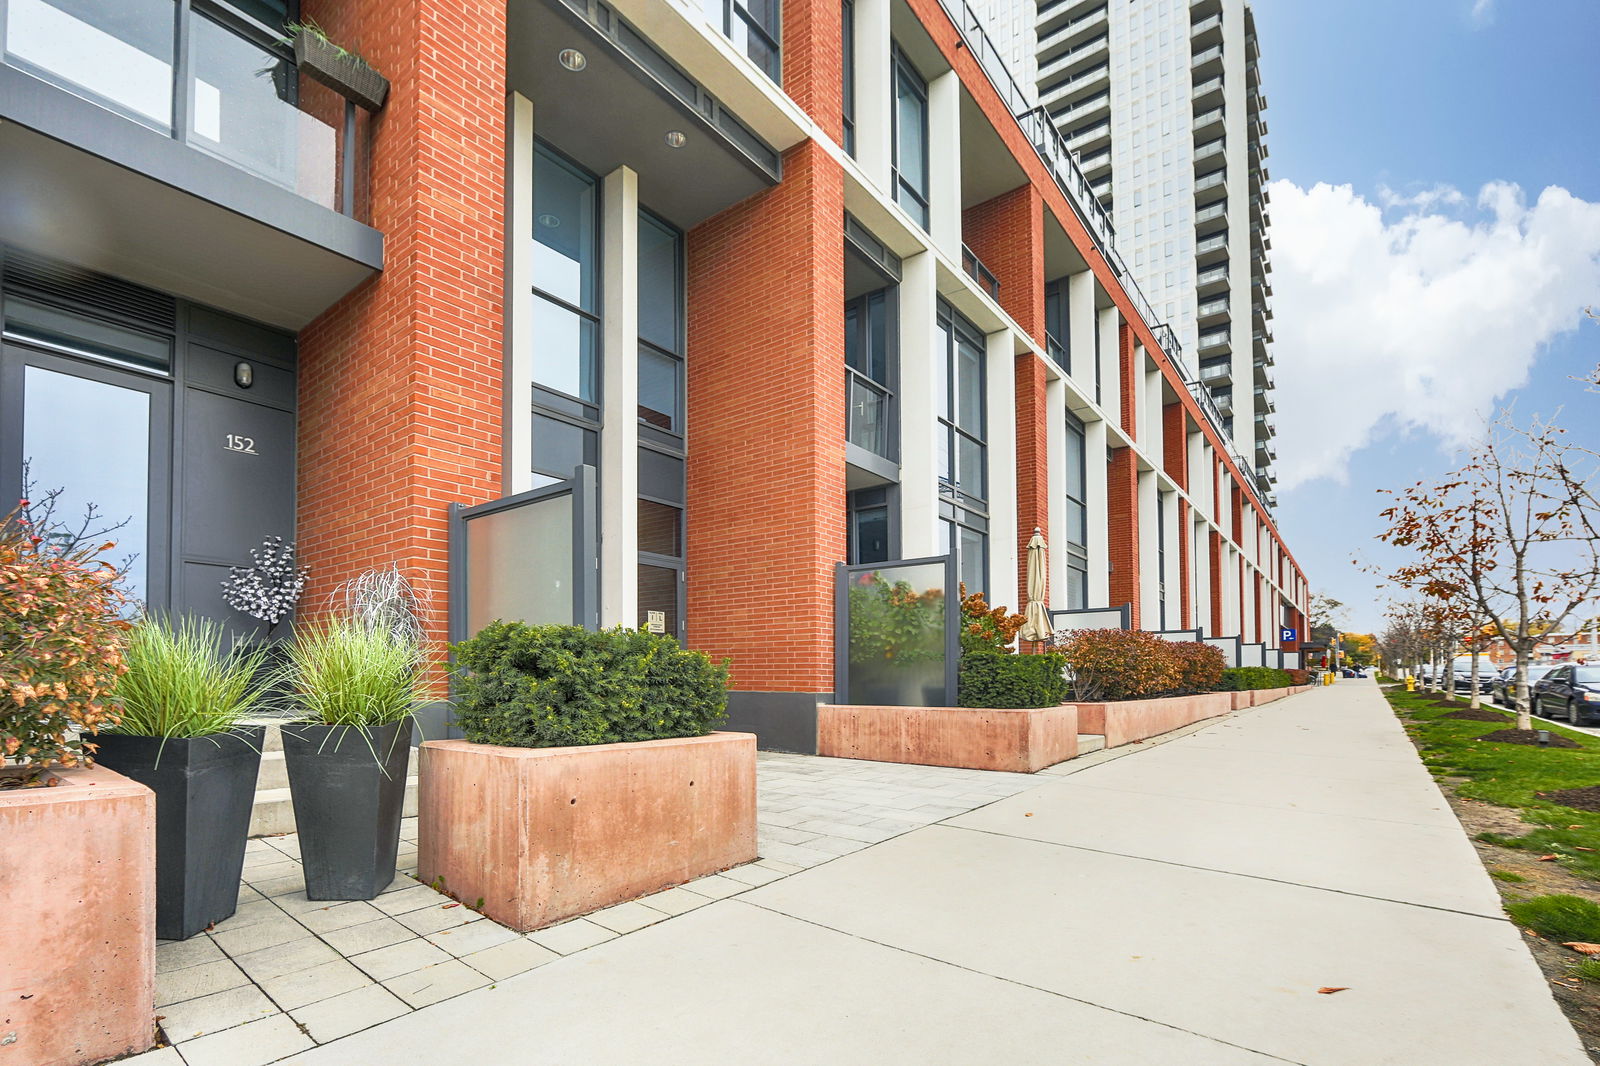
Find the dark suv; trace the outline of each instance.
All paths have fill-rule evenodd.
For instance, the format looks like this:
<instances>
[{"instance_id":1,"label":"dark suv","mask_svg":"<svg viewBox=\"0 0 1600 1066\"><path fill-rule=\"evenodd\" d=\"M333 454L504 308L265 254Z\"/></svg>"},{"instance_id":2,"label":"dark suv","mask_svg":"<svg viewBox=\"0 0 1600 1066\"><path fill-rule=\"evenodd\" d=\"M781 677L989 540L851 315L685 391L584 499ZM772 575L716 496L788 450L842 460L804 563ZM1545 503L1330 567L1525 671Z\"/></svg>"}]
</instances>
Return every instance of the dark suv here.
<instances>
[{"instance_id":1,"label":"dark suv","mask_svg":"<svg viewBox=\"0 0 1600 1066\"><path fill-rule=\"evenodd\" d=\"M1493 685L1492 702L1509 708L1514 706L1515 686L1515 666L1502 670L1495 680ZM1559 664L1545 664L1530 663L1528 667L1528 683L1531 703L1536 683L1545 676L1559 667Z\"/></svg>"},{"instance_id":2,"label":"dark suv","mask_svg":"<svg viewBox=\"0 0 1600 1066\"><path fill-rule=\"evenodd\" d=\"M1600 666L1578 665L1562 665L1545 675L1533 689L1532 701L1534 712L1546 718L1564 718L1576 725L1585 725L1600 717Z\"/></svg>"}]
</instances>

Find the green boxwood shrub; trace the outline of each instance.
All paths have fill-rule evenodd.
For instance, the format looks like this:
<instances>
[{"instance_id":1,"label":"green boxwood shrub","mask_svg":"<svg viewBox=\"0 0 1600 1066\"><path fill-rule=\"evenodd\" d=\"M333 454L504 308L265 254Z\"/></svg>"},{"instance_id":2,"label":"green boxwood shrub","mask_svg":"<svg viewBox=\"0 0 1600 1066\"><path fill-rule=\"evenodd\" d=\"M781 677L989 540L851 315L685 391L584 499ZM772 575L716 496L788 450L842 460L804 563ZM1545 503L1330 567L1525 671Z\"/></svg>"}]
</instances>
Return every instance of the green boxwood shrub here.
<instances>
[{"instance_id":1,"label":"green boxwood shrub","mask_svg":"<svg viewBox=\"0 0 1600 1066\"><path fill-rule=\"evenodd\" d=\"M1011 654L995 652L971 652L962 656L958 680L958 704L963 707L1003 709L1053 707L1070 700L1071 684L1064 679L1065 658L1057 653L1031 654Z\"/></svg>"},{"instance_id":2,"label":"green boxwood shrub","mask_svg":"<svg viewBox=\"0 0 1600 1066\"><path fill-rule=\"evenodd\" d=\"M1286 671L1274 668L1252 666L1224 670L1221 681L1220 690L1227 691L1244 691L1283 688L1291 687L1292 682L1290 674Z\"/></svg>"},{"instance_id":3,"label":"green boxwood shrub","mask_svg":"<svg viewBox=\"0 0 1600 1066\"><path fill-rule=\"evenodd\" d=\"M703 653L685 650L671 637L618 628L598 632L567 625L532 626L518 622L494 621L473 637L454 646L455 719L468 741L514 747L587 745L705 735L726 717L728 665L715 663Z\"/></svg>"}]
</instances>

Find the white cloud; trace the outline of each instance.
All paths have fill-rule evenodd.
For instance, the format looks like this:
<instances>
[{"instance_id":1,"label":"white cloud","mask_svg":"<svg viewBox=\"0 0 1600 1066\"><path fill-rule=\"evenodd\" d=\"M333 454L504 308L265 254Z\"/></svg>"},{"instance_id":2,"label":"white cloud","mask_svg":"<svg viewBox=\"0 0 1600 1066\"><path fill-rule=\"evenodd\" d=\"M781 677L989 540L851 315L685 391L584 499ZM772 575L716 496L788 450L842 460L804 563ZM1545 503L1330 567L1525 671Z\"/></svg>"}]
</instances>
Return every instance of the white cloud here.
<instances>
[{"instance_id":1,"label":"white cloud","mask_svg":"<svg viewBox=\"0 0 1600 1066\"><path fill-rule=\"evenodd\" d=\"M1471 437L1498 397L1524 384L1541 346L1583 321L1582 308L1600 298L1600 203L1586 202L1557 187L1546 188L1530 208L1518 186L1494 182L1483 187L1472 206L1456 190L1434 190L1412 197L1379 196L1400 210L1397 218L1345 186L1318 184L1307 190L1282 180L1270 184L1280 473L1284 490L1323 476L1341 480L1346 458L1366 444L1381 421L1432 432L1451 444ZM1457 205L1448 216L1433 210L1439 205Z\"/></svg>"},{"instance_id":2,"label":"white cloud","mask_svg":"<svg viewBox=\"0 0 1600 1066\"><path fill-rule=\"evenodd\" d=\"M1477 26L1484 26L1492 23L1494 16L1494 8L1495 0L1474 0L1469 16L1472 23Z\"/></svg>"}]
</instances>

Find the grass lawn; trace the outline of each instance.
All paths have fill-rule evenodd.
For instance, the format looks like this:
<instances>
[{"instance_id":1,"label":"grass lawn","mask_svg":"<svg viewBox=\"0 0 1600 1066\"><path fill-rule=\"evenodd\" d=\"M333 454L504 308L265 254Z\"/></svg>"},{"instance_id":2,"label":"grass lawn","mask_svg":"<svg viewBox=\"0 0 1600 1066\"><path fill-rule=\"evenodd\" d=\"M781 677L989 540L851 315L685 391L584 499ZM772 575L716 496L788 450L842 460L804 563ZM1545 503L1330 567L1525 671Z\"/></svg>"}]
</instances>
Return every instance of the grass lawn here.
<instances>
[{"instance_id":1,"label":"grass lawn","mask_svg":"<svg viewBox=\"0 0 1600 1066\"><path fill-rule=\"evenodd\" d=\"M1440 697L1436 694L1389 689L1384 692L1418 745L1423 761L1435 777L1450 779L1453 790L1461 796L1519 810L1523 820L1535 827L1527 836L1481 833L1478 839L1504 847L1555 855L1562 866L1580 876L1600 882L1600 813L1582 811L1543 800L1537 793L1600 784L1600 738L1540 722L1535 725L1577 742L1578 748L1550 748L1477 741L1480 736L1516 724L1508 712L1504 724L1447 719L1450 708L1427 706Z\"/></svg>"}]
</instances>

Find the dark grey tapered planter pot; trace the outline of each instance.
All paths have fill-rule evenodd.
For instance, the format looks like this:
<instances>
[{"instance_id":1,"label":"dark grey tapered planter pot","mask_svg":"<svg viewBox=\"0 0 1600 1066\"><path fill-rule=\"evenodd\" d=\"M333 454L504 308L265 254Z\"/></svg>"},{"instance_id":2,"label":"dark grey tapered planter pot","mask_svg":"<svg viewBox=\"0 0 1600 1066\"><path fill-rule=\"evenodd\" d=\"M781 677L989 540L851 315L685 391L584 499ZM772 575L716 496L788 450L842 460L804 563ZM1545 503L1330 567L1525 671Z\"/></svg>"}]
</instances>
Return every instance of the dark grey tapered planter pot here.
<instances>
[{"instance_id":1,"label":"dark grey tapered planter pot","mask_svg":"<svg viewBox=\"0 0 1600 1066\"><path fill-rule=\"evenodd\" d=\"M281 730L308 898L315 900L371 900L394 880L413 724L409 718L365 733L352 727L319 725L289 725Z\"/></svg>"},{"instance_id":2,"label":"dark grey tapered planter pot","mask_svg":"<svg viewBox=\"0 0 1600 1066\"><path fill-rule=\"evenodd\" d=\"M184 940L231 916L236 910L245 848L259 768L264 728L244 727L227 734L199 738L173 739L107 734L95 736L97 762L152 789L156 798L156 933L159 939Z\"/></svg>"}]
</instances>

